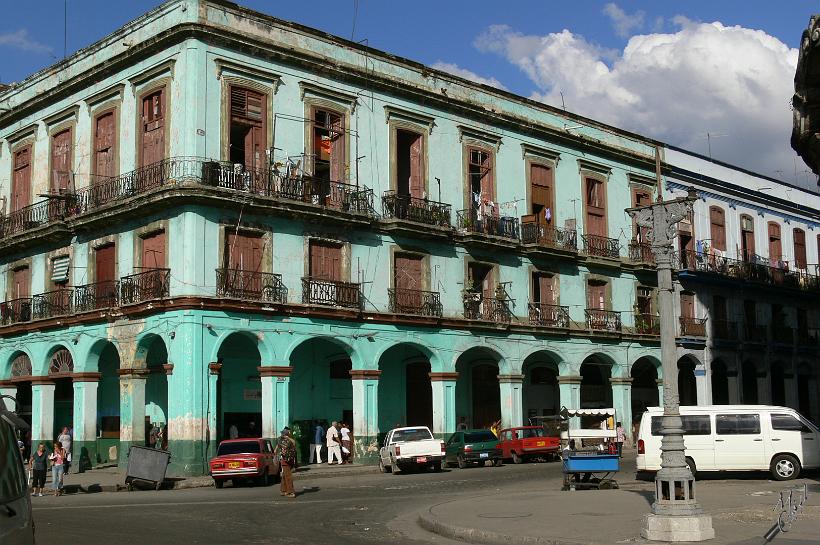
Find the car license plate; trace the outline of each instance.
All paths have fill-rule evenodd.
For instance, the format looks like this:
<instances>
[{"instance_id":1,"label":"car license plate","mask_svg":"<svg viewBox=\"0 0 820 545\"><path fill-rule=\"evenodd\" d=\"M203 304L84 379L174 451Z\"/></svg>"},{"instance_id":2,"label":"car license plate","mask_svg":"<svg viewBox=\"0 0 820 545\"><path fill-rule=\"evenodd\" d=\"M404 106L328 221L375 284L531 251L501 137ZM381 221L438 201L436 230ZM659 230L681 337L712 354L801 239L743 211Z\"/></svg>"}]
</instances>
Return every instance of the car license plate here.
<instances>
[{"instance_id":1,"label":"car license plate","mask_svg":"<svg viewBox=\"0 0 820 545\"><path fill-rule=\"evenodd\" d=\"M427 457L418 457L417 460L418 463L426 463L427 461Z\"/></svg>"},{"instance_id":2,"label":"car license plate","mask_svg":"<svg viewBox=\"0 0 820 545\"><path fill-rule=\"evenodd\" d=\"M489 454L487 453L480 453L480 458L488 458Z\"/></svg>"},{"instance_id":3,"label":"car license plate","mask_svg":"<svg viewBox=\"0 0 820 545\"><path fill-rule=\"evenodd\" d=\"M538 443L537 441L537 446L540 447L542 447L546 445L547 444L543 441L539 441Z\"/></svg>"},{"instance_id":4,"label":"car license plate","mask_svg":"<svg viewBox=\"0 0 820 545\"><path fill-rule=\"evenodd\" d=\"M239 468L241 467L241 463L239 462L229 462L228 464L228 468L233 469Z\"/></svg>"}]
</instances>

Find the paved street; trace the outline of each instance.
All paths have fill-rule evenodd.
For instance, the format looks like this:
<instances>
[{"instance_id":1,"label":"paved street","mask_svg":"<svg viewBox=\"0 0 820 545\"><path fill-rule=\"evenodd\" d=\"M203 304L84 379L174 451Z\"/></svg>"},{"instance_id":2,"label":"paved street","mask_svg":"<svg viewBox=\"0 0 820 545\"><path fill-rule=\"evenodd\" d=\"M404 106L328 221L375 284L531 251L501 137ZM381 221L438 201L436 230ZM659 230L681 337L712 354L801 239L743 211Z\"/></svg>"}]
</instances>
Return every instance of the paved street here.
<instances>
[{"instance_id":1,"label":"paved street","mask_svg":"<svg viewBox=\"0 0 820 545\"><path fill-rule=\"evenodd\" d=\"M204 488L155 492L81 494L56 498L35 498L35 514L39 542L105 542L126 545L132 543L303 543L314 544L391 543L396 544L451 543L443 537L422 531L416 523L419 512L457 499L464 507L451 518L487 517L472 506L497 513L499 521L487 523L497 529L516 522L503 520L518 511L537 516L540 505L503 504L503 510L486 500L463 501L464 499L517 493L536 494L540 491L556 491L560 486L560 467L559 463L447 470L439 474L383 475L372 473L322 478L304 477L295 481L299 497L288 501L278 496L278 487L226 489ZM706 507L715 511L724 493L736 499L726 502L727 508L714 515L720 543L737 543L760 534L770 519L768 508L776 502L776 492L788 485L770 482L763 474L728 480L713 478L698 483ZM604 502L612 491L553 494L554 501L570 502L573 515L589 515L594 503ZM621 472L622 487L638 499L635 516L621 520L633 521L647 508L652 486L649 482L633 481L631 472ZM792 537L801 535L818 523L819 513L812 506ZM624 536L638 535L638 529L620 528L611 542L623 542ZM744 524L745 539L731 539L736 524ZM606 541L608 521L601 520L596 534ZM520 519L519 529L527 525L536 528L527 519ZM555 533L568 536L566 524ZM547 512L558 512L557 505L550 505ZM541 516L529 520L544 522ZM808 483L817 482L814 474Z\"/></svg>"}]
</instances>

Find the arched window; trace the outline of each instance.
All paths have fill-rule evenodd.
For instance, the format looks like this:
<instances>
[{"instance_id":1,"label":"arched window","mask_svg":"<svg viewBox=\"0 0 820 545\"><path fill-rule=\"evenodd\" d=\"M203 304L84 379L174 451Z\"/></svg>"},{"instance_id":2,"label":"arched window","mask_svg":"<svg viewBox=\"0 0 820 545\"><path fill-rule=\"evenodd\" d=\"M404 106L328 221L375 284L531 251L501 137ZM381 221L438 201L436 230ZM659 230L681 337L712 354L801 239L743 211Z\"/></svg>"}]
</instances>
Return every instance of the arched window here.
<instances>
[{"instance_id":1,"label":"arched window","mask_svg":"<svg viewBox=\"0 0 820 545\"><path fill-rule=\"evenodd\" d=\"M11 377L23 377L32 375L32 367L30 359L26 354L20 354L15 357L11 364Z\"/></svg>"},{"instance_id":2,"label":"arched window","mask_svg":"<svg viewBox=\"0 0 820 545\"><path fill-rule=\"evenodd\" d=\"M66 348L61 348L55 352L50 361L49 374L54 374L69 373L73 372L73 359L70 352Z\"/></svg>"}]
</instances>

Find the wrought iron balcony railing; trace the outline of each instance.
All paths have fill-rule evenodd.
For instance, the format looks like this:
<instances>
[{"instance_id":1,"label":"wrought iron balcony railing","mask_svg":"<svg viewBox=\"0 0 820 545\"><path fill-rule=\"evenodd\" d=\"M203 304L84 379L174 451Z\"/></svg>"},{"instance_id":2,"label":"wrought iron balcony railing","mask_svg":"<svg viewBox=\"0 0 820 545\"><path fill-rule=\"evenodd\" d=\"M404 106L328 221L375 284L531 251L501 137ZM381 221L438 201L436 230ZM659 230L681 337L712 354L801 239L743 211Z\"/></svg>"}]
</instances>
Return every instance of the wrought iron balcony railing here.
<instances>
[{"instance_id":1,"label":"wrought iron balcony railing","mask_svg":"<svg viewBox=\"0 0 820 545\"><path fill-rule=\"evenodd\" d=\"M280 274L266 273L236 269L229 269L221 268L216 270L217 280L217 296L236 299L286 304L288 291L282 281Z\"/></svg>"},{"instance_id":2,"label":"wrought iron balcony railing","mask_svg":"<svg viewBox=\"0 0 820 545\"><path fill-rule=\"evenodd\" d=\"M512 217L497 216L479 213L477 210L471 209L459 210L456 215L457 228L466 232L490 235L515 240L519 240L519 219Z\"/></svg>"},{"instance_id":3,"label":"wrought iron balcony railing","mask_svg":"<svg viewBox=\"0 0 820 545\"><path fill-rule=\"evenodd\" d=\"M777 325L770 325L771 333L773 341L780 344L794 344L795 340L795 331L792 327ZM765 327L764 329L764 340L765 338Z\"/></svg>"},{"instance_id":4,"label":"wrought iron balcony railing","mask_svg":"<svg viewBox=\"0 0 820 545\"><path fill-rule=\"evenodd\" d=\"M737 324L733 321L721 319L713 320L713 333L716 339L728 341L737 341Z\"/></svg>"},{"instance_id":5,"label":"wrought iron balcony railing","mask_svg":"<svg viewBox=\"0 0 820 545\"><path fill-rule=\"evenodd\" d=\"M631 262L651 265L655 265L655 260L650 243L642 243L634 242L629 244L629 257Z\"/></svg>"},{"instance_id":6,"label":"wrought iron balcony railing","mask_svg":"<svg viewBox=\"0 0 820 545\"><path fill-rule=\"evenodd\" d=\"M530 302L528 305L528 313L530 325L558 328L570 328L570 320L568 307L536 302Z\"/></svg>"},{"instance_id":7,"label":"wrought iron balcony railing","mask_svg":"<svg viewBox=\"0 0 820 545\"><path fill-rule=\"evenodd\" d=\"M439 227L450 227L451 217L451 205L414 197L409 195L399 194L394 190L384 192L382 199L382 210L384 218L392 218L411 221Z\"/></svg>"},{"instance_id":8,"label":"wrought iron balcony railing","mask_svg":"<svg viewBox=\"0 0 820 545\"><path fill-rule=\"evenodd\" d=\"M75 312L81 312L111 308L118 305L119 297L119 281L105 281L97 283L83 285L74 287L74 308Z\"/></svg>"},{"instance_id":9,"label":"wrought iron balcony railing","mask_svg":"<svg viewBox=\"0 0 820 545\"><path fill-rule=\"evenodd\" d=\"M617 239L610 238L596 235L585 234L581 236L583 244L583 252L587 255L592 256L618 259L620 256L620 245Z\"/></svg>"},{"instance_id":10,"label":"wrought iron balcony railing","mask_svg":"<svg viewBox=\"0 0 820 545\"><path fill-rule=\"evenodd\" d=\"M4 325L26 322L30 321L32 317L32 298L17 298L0 304L0 321Z\"/></svg>"},{"instance_id":11,"label":"wrought iron balcony railing","mask_svg":"<svg viewBox=\"0 0 820 545\"><path fill-rule=\"evenodd\" d=\"M32 297L32 319L36 320L69 315L73 310L73 300L74 290L70 288L63 288L36 295Z\"/></svg>"},{"instance_id":12,"label":"wrought iron balcony railing","mask_svg":"<svg viewBox=\"0 0 820 545\"><path fill-rule=\"evenodd\" d=\"M165 298L169 296L170 288L170 269L162 268L150 269L134 274L122 277L120 281L120 304L125 305Z\"/></svg>"},{"instance_id":13,"label":"wrought iron balcony railing","mask_svg":"<svg viewBox=\"0 0 820 545\"><path fill-rule=\"evenodd\" d=\"M545 247L571 251L577 251L577 233L575 230L559 228L539 222L522 222L521 227L521 235L522 243L527 244L535 244Z\"/></svg>"},{"instance_id":14,"label":"wrought iron balcony railing","mask_svg":"<svg viewBox=\"0 0 820 545\"><path fill-rule=\"evenodd\" d=\"M769 261L754 255L748 260L739 260L716 255L687 250L675 254L675 266L680 270L717 275L729 278L774 286L805 290L820 291L820 277L805 270L790 270L785 266L773 266Z\"/></svg>"},{"instance_id":15,"label":"wrought iron balcony railing","mask_svg":"<svg viewBox=\"0 0 820 545\"><path fill-rule=\"evenodd\" d=\"M306 277L302 279L302 295L303 303L313 305L324 305L355 309L361 310L362 306L362 299L359 283L354 283L328 280L316 278Z\"/></svg>"},{"instance_id":16,"label":"wrought iron balcony railing","mask_svg":"<svg viewBox=\"0 0 820 545\"><path fill-rule=\"evenodd\" d=\"M622 328L621 312L596 309L585 309L586 324L588 329L593 330L620 332Z\"/></svg>"},{"instance_id":17,"label":"wrought iron balcony railing","mask_svg":"<svg viewBox=\"0 0 820 545\"><path fill-rule=\"evenodd\" d=\"M703 318L697 318L679 317L680 333L680 337L706 337L706 323L707 319Z\"/></svg>"},{"instance_id":18,"label":"wrought iron balcony railing","mask_svg":"<svg viewBox=\"0 0 820 545\"><path fill-rule=\"evenodd\" d=\"M650 314L634 314L634 328L636 333L644 335L660 335L660 321L659 316Z\"/></svg>"},{"instance_id":19,"label":"wrought iron balcony railing","mask_svg":"<svg viewBox=\"0 0 820 545\"><path fill-rule=\"evenodd\" d=\"M495 297L485 297L479 292L466 291L463 296L464 312L465 318L469 320L477 320L507 324L511 322L512 318L512 313L508 300L502 299Z\"/></svg>"},{"instance_id":20,"label":"wrought iron balcony railing","mask_svg":"<svg viewBox=\"0 0 820 545\"><path fill-rule=\"evenodd\" d=\"M440 297L439 292L433 292L399 288L388 288L389 306L390 313L398 314L441 317L443 313L443 307L440 301Z\"/></svg>"}]
</instances>

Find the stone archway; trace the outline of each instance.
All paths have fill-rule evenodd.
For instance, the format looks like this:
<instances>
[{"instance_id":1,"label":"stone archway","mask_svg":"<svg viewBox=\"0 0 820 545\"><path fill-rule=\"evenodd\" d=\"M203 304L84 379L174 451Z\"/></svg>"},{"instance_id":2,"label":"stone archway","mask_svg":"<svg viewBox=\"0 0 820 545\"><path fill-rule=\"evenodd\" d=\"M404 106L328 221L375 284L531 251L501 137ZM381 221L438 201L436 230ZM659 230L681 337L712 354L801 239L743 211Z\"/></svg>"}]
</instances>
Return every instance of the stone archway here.
<instances>
[{"instance_id":1,"label":"stone archway","mask_svg":"<svg viewBox=\"0 0 820 545\"><path fill-rule=\"evenodd\" d=\"M378 384L378 401L379 431L384 432L398 425L414 426L423 425L433 429L433 413L432 386L430 378L431 364L429 357L418 347L411 344L403 343L391 347L384 352L379 360L379 369L381 373Z\"/></svg>"},{"instance_id":2,"label":"stone archway","mask_svg":"<svg viewBox=\"0 0 820 545\"><path fill-rule=\"evenodd\" d=\"M632 379L631 390L631 403L633 420L640 419L642 414L649 407L655 407L660 406L660 397L658 383L659 376L658 367L655 360L645 357L637 360L632 366L630 374Z\"/></svg>"},{"instance_id":3,"label":"stone archway","mask_svg":"<svg viewBox=\"0 0 820 545\"><path fill-rule=\"evenodd\" d=\"M56 439L65 427L70 430L74 427L74 391L72 375L74 371L74 363L72 354L68 349L62 346L58 346L52 351L48 361L48 376L54 383L53 414L51 436ZM45 434L49 430L43 430Z\"/></svg>"},{"instance_id":4,"label":"stone archway","mask_svg":"<svg viewBox=\"0 0 820 545\"><path fill-rule=\"evenodd\" d=\"M607 358L596 354L586 358L580 368L581 381L580 390L580 408L608 408L613 406L613 399L611 381L613 363Z\"/></svg>"},{"instance_id":5,"label":"stone archway","mask_svg":"<svg viewBox=\"0 0 820 545\"><path fill-rule=\"evenodd\" d=\"M559 373L559 368L552 355L546 352L536 352L527 357L522 366L523 381L522 394L522 414L525 425L530 417L555 415L560 412L561 404L558 379Z\"/></svg>"},{"instance_id":6,"label":"stone archway","mask_svg":"<svg viewBox=\"0 0 820 545\"><path fill-rule=\"evenodd\" d=\"M217 363L221 364L217 385L217 436L218 440L240 437L262 437L262 387L260 371L261 359L257 338L249 332L234 332L224 338L217 352Z\"/></svg>"},{"instance_id":7,"label":"stone archway","mask_svg":"<svg viewBox=\"0 0 820 545\"><path fill-rule=\"evenodd\" d=\"M678 373L678 385L679 401L681 406L694 406L698 404L697 385L695 374L695 370L697 366L697 362L689 356L683 356L677 361Z\"/></svg>"},{"instance_id":8,"label":"stone archway","mask_svg":"<svg viewBox=\"0 0 820 545\"><path fill-rule=\"evenodd\" d=\"M501 358L495 351L483 347L476 347L468 350L461 354L456 362L456 369L458 376L456 387L456 419L457 425L465 425L469 428L488 428L495 422L502 419L500 389L498 378Z\"/></svg>"}]
</instances>

